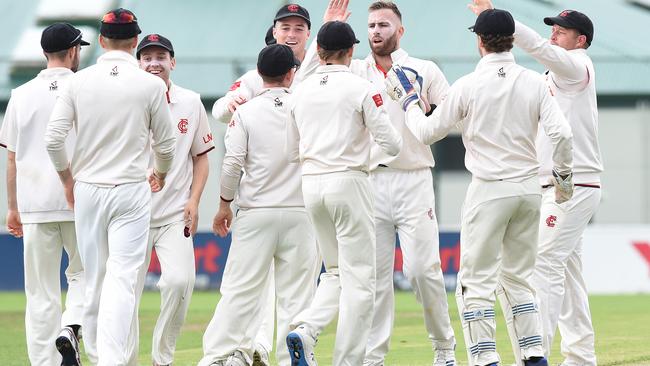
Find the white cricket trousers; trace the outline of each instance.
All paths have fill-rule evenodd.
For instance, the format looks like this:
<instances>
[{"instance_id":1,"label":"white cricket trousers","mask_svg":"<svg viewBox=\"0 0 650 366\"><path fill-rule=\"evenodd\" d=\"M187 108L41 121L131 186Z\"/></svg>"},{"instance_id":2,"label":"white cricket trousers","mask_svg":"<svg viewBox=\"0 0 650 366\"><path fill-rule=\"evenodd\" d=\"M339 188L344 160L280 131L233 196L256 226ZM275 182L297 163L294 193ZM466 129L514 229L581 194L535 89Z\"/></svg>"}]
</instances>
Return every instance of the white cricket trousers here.
<instances>
[{"instance_id":1,"label":"white cricket trousers","mask_svg":"<svg viewBox=\"0 0 650 366\"><path fill-rule=\"evenodd\" d=\"M139 269L136 288L137 300L129 341L129 365L138 365L138 347L139 333L138 310L153 249L154 247L161 267L161 274L157 285L161 294L161 303L160 312L153 331L152 350L152 361L159 365L165 365L172 364L177 340L186 317L192 295L195 279L195 263L193 242L191 237L184 237L185 224L182 220L163 226L150 228L146 260Z\"/></svg>"},{"instance_id":2,"label":"white cricket trousers","mask_svg":"<svg viewBox=\"0 0 650 366\"><path fill-rule=\"evenodd\" d=\"M55 341L62 326L82 324L83 308L85 289L85 281L83 269L77 248L74 222L64 222L23 224L24 262L24 271L26 302L25 321L28 354L31 365L48 366L59 366L61 362L61 356L55 346ZM60 278L60 273L62 250L65 250L68 256L68 264L65 273L68 284L68 288L65 305L65 311L62 312Z\"/></svg>"},{"instance_id":3,"label":"white cricket trousers","mask_svg":"<svg viewBox=\"0 0 650 366\"><path fill-rule=\"evenodd\" d=\"M326 271L321 276L314 300L309 307L292 321L292 328L305 324L314 339L333 320L338 309L338 320L333 359L333 366L360 366L363 362L366 345L372 324L375 289L375 249L375 235L373 217L373 199L369 180L366 173L354 171L317 175L303 175L302 186L305 205L314 228Z\"/></svg>"},{"instance_id":4,"label":"white cricket trousers","mask_svg":"<svg viewBox=\"0 0 650 366\"><path fill-rule=\"evenodd\" d=\"M75 202L76 230L79 246L79 250L86 275L87 287L84 307L83 332L85 350L91 363L101 366L121 366L127 364L127 341L136 304L136 286L138 270L143 264L145 260L149 230L151 194L149 184L145 182L125 184L112 187L102 187L77 181L74 188Z\"/></svg>"},{"instance_id":5,"label":"white cricket trousers","mask_svg":"<svg viewBox=\"0 0 650 366\"><path fill-rule=\"evenodd\" d=\"M560 334L562 338L561 349L567 366L596 366L594 336L586 288L582 273L582 237L585 229L598 207L601 196L601 189L576 186L573 197L563 204L556 204L554 200L554 190L550 188L545 190L542 199L541 217L539 225L539 246L536 267L531 281L537 293L543 325L545 353L549 356L555 332L559 323Z\"/></svg>"},{"instance_id":6,"label":"white cricket trousers","mask_svg":"<svg viewBox=\"0 0 650 366\"><path fill-rule=\"evenodd\" d=\"M408 171L380 167L371 173L370 178L372 185L375 205L374 218L377 244L376 259L377 266L376 283L375 311L365 358L365 363L381 365L388 351L394 320L394 289L393 282L395 243L395 233L398 233L402 252L404 273L415 291L417 300L423 305L425 326L435 349L446 350L453 350L455 346L455 338L450 322L446 293L439 252L439 234L435 211L435 199L431 172L429 168Z\"/></svg>"},{"instance_id":7,"label":"white cricket trousers","mask_svg":"<svg viewBox=\"0 0 650 366\"><path fill-rule=\"evenodd\" d=\"M279 365L290 365L285 339L289 331L289 323L297 314L308 306L313 297L317 279L314 275L314 268L319 257L312 228L304 208L258 208L239 210L233 224L231 243L220 289L221 297L203 337L203 346L204 356L198 365L205 366L219 360L224 360L235 351L241 351L248 362L252 362L256 336L268 308L268 280L271 269L274 268L274 283L277 305L277 352Z\"/></svg>"},{"instance_id":8,"label":"white cricket trousers","mask_svg":"<svg viewBox=\"0 0 650 366\"><path fill-rule=\"evenodd\" d=\"M463 207L461 233L461 259L456 296L468 354L469 365L484 365L501 361L496 351L496 327L494 306L496 290L505 294L500 298L503 308L514 315L514 333L516 338L511 342L517 342L524 358L543 356L541 329L534 291L528 281L533 272L537 247L538 225L541 199L540 194L528 194L540 190L536 177L520 183L501 181L484 181L474 177L469 186Z\"/></svg>"}]
</instances>

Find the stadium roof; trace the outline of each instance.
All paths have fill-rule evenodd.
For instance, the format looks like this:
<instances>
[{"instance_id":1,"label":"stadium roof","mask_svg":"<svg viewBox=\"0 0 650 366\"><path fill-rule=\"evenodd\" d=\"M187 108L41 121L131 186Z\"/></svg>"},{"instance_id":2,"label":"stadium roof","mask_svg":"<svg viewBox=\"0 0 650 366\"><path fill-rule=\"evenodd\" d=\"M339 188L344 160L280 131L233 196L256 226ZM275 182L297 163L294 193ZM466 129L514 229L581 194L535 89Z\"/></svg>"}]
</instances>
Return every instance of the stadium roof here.
<instances>
[{"instance_id":1,"label":"stadium roof","mask_svg":"<svg viewBox=\"0 0 650 366\"><path fill-rule=\"evenodd\" d=\"M208 1L202 0L131 0L121 1L103 0L104 6L123 6L132 10L137 14L143 33L160 33L171 39L175 47L177 67L172 76L176 83L197 91L207 98L216 98L224 93L235 78L254 67L258 51L264 46L263 38L277 9L287 2L275 0ZM557 14L566 8L577 8L590 16L595 26L594 42L589 51L596 67L599 96L650 96L650 44L647 40L646 24L650 24L650 8L643 5L645 0L602 0L580 1L540 0L496 0L494 5L511 11L516 18L544 35L549 34L550 28L542 23L542 17ZM401 45L413 56L436 61L451 82L473 70L479 58L475 38L466 28L474 22L475 16L465 7L469 0L402 0L397 2L402 12L406 31ZM17 73L14 53L21 36L31 28L48 23L52 19L43 14L45 7L36 0L6 2L4 22L0 22L0 32L4 35L0 41L0 100L7 100L10 89L36 73L34 69L25 74ZM350 9L353 15L349 21L362 41L354 54L361 59L370 51L365 39L368 1L351 0ZM313 25L311 39L314 39L328 0L307 0L298 2L310 10ZM542 67L519 50L515 50L516 59L523 65L542 72ZM91 39L94 45L83 51L89 53L86 62L92 62L101 52L96 41ZM94 25L86 18L70 15L69 20L80 25ZM64 2L61 0L41 0L47 2Z\"/></svg>"}]
</instances>

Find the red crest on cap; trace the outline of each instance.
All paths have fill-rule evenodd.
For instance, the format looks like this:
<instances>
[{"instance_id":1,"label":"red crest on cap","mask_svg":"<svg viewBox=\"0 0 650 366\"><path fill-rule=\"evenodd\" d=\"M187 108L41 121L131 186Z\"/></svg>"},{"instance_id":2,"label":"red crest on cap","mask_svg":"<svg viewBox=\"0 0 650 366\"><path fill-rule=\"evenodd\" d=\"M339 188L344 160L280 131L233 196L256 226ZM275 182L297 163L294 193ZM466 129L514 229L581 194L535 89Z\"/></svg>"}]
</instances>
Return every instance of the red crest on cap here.
<instances>
[{"instance_id":1,"label":"red crest on cap","mask_svg":"<svg viewBox=\"0 0 650 366\"><path fill-rule=\"evenodd\" d=\"M566 11L562 11L559 16L561 17L565 17L568 16L569 12L568 10L564 10Z\"/></svg>"},{"instance_id":2,"label":"red crest on cap","mask_svg":"<svg viewBox=\"0 0 650 366\"><path fill-rule=\"evenodd\" d=\"M159 40L159 36L156 34L153 34L149 35L147 39L152 42L158 42Z\"/></svg>"},{"instance_id":3,"label":"red crest on cap","mask_svg":"<svg viewBox=\"0 0 650 366\"><path fill-rule=\"evenodd\" d=\"M112 24L126 24L131 23L135 21L134 15L123 11L118 13L111 11L103 16L102 21L103 23Z\"/></svg>"},{"instance_id":4,"label":"red crest on cap","mask_svg":"<svg viewBox=\"0 0 650 366\"><path fill-rule=\"evenodd\" d=\"M289 10L291 12L297 12L300 8L300 6L296 4L291 4L287 6L287 10Z\"/></svg>"}]
</instances>

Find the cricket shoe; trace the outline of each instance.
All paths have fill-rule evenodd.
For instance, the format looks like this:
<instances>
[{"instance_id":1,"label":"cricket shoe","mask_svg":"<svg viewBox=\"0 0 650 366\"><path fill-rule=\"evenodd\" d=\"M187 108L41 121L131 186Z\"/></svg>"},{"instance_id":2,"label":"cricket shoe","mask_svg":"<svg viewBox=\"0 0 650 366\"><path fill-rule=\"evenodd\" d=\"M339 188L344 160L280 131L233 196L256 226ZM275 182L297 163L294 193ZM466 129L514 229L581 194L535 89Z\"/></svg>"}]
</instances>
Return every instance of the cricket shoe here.
<instances>
[{"instance_id":1,"label":"cricket shoe","mask_svg":"<svg viewBox=\"0 0 650 366\"><path fill-rule=\"evenodd\" d=\"M269 358L269 354L268 353L264 347L258 344L257 344L254 351L253 356L253 361L251 366L270 366Z\"/></svg>"},{"instance_id":2,"label":"cricket shoe","mask_svg":"<svg viewBox=\"0 0 650 366\"><path fill-rule=\"evenodd\" d=\"M531 357L530 359L526 360L524 360L524 365L527 366L548 366L547 358L543 357Z\"/></svg>"},{"instance_id":3,"label":"cricket shoe","mask_svg":"<svg viewBox=\"0 0 650 366\"><path fill-rule=\"evenodd\" d=\"M291 362L291 366L317 366L314 354L314 348L316 341L309 333L305 326L301 325L288 334L286 338L286 341L290 356Z\"/></svg>"},{"instance_id":4,"label":"cricket shoe","mask_svg":"<svg viewBox=\"0 0 650 366\"><path fill-rule=\"evenodd\" d=\"M454 350L437 350L435 359L433 363L433 366L455 366L456 364Z\"/></svg>"},{"instance_id":5,"label":"cricket shoe","mask_svg":"<svg viewBox=\"0 0 650 366\"><path fill-rule=\"evenodd\" d=\"M227 366L249 366L248 362L241 351L235 351L227 360L224 365Z\"/></svg>"},{"instance_id":6,"label":"cricket shoe","mask_svg":"<svg viewBox=\"0 0 650 366\"><path fill-rule=\"evenodd\" d=\"M81 366L80 356L79 351L79 344L78 340L71 327L65 327L61 329L61 330L55 342L57 349L62 356L61 366Z\"/></svg>"}]
</instances>

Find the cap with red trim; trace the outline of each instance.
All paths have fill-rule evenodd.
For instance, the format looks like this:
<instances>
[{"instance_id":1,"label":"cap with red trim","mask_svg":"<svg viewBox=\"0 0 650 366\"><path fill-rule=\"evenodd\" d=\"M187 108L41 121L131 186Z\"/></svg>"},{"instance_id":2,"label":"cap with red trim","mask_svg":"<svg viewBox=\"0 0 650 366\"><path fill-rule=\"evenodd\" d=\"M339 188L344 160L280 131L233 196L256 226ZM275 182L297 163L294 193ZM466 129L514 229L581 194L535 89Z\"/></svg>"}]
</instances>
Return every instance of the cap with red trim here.
<instances>
[{"instance_id":1,"label":"cap with red trim","mask_svg":"<svg viewBox=\"0 0 650 366\"><path fill-rule=\"evenodd\" d=\"M165 49L169 52L171 57L174 57L174 51L173 46L170 40L163 36L159 34L151 34L144 37L139 44L136 50L136 58L140 60L140 55L142 50L148 47L153 46L157 46Z\"/></svg>"},{"instance_id":2,"label":"cap with red trim","mask_svg":"<svg viewBox=\"0 0 650 366\"><path fill-rule=\"evenodd\" d=\"M278 10L274 19L274 23L279 20L290 17L297 17L301 18L305 20L309 28L311 27L311 23L309 14L307 10L303 7L297 4L287 4Z\"/></svg>"},{"instance_id":3,"label":"cap with red trim","mask_svg":"<svg viewBox=\"0 0 650 366\"><path fill-rule=\"evenodd\" d=\"M114 39L126 39L134 37L141 33L140 29L137 22L137 18L130 10L119 8L110 11L104 15L101 21L100 33L103 37Z\"/></svg>"},{"instance_id":4,"label":"cap with red trim","mask_svg":"<svg viewBox=\"0 0 650 366\"><path fill-rule=\"evenodd\" d=\"M564 28L575 29L581 34L586 36L586 40L587 44L591 45L593 39L594 29L592 21L584 14L578 11L572 10L565 10L555 17L548 17L544 18L544 23L551 26L556 24Z\"/></svg>"}]
</instances>

